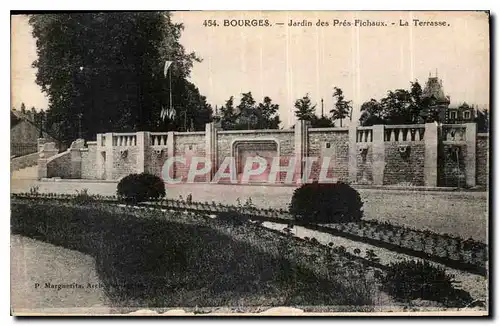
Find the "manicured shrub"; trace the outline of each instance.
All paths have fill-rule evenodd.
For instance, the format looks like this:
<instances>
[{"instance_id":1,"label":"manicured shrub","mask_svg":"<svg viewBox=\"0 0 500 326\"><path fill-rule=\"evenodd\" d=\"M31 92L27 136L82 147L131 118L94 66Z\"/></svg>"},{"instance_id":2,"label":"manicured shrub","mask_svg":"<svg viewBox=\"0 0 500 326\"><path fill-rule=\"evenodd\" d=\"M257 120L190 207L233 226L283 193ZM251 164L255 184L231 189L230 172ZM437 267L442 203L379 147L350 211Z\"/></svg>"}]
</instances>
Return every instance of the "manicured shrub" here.
<instances>
[{"instance_id":1,"label":"manicured shrub","mask_svg":"<svg viewBox=\"0 0 500 326\"><path fill-rule=\"evenodd\" d=\"M121 179L117 187L117 194L119 198L127 202L135 203L148 200L152 200L164 197L166 193L165 190L165 185L162 179L157 176L145 173L139 174L131 174Z\"/></svg>"},{"instance_id":2,"label":"manicured shrub","mask_svg":"<svg viewBox=\"0 0 500 326\"><path fill-rule=\"evenodd\" d=\"M347 184L342 182L321 184L317 182L302 185L294 191L289 209L291 214L295 217L296 220L315 223L342 223L362 220L362 209L363 203L358 192Z\"/></svg>"},{"instance_id":3,"label":"manicured shrub","mask_svg":"<svg viewBox=\"0 0 500 326\"><path fill-rule=\"evenodd\" d=\"M470 296L467 292L455 289L453 286L454 280L453 276L447 274L443 268L437 267L426 261L420 261L406 260L406 261L395 263L391 263L388 267L386 274L378 277L382 284L382 289L391 295L400 300L408 301L416 299L430 300L435 301L453 306L460 306L471 300Z\"/></svg>"}]
</instances>

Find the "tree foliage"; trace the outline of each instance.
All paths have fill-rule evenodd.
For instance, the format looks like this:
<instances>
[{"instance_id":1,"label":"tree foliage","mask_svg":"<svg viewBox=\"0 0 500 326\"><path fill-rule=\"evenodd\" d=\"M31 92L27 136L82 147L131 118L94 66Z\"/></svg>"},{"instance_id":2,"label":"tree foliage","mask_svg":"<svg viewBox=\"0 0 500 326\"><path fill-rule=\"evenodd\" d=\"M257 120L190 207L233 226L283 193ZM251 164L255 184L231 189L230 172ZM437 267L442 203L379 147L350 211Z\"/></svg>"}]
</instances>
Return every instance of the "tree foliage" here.
<instances>
[{"instance_id":1,"label":"tree foliage","mask_svg":"<svg viewBox=\"0 0 500 326\"><path fill-rule=\"evenodd\" d=\"M351 116L352 105L352 101L346 101L343 92L340 88L334 87L334 90L333 97L335 100L334 108L329 112L332 113L332 119L333 121L338 120L340 120L340 127L342 127L342 123L343 119L344 119Z\"/></svg>"},{"instance_id":2,"label":"tree foliage","mask_svg":"<svg viewBox=\"0 0 500 326\"><path fill-rule=\"evenodd\" d=\"M278 129L279 127L280 121L278 113L279 109L279 104L273 104L271 97L265 96L262 103L257 104L251 92L241 94L240 104L235 109L234 104L234 97L232 96L227 100L225 105L220 108L221 114L220 118L222 130L239 130L262 129Z\"/></svg>"},{"instance_id":3,"label":"tree foliage","mask_svg":"<svg viewBox=\"0 0 500 326\"><path fill-rule=\"evenodd\" d=\"M423 97L421 85L417 82L411 82L411 86L410 90L401 89L397 89L393 91L388 91L387 96L378 101L373 99L362 104L360 122L361 126L370 126L376 124L416 124L436 121L440 120L438 107L434 98Z\"/></svg>"},{"instance_id":4,"label":"tree foliage","mask_svg":"<svg viewBox=\"0 0 500 326\"><path fill-rule=\"evenodd\" d=\"M300 99L297 99L294 106L296 108L295 113L296 117L300 120L310 121L314 120L316 116L315 113L315 109L316 105L312 106L311 101L311 100L308 94L305 95L305 96Z\"/></svg>"},{"instance_id":5,"label":"tree foliage","mask_svg":"<svg viewBox=\"0 0 500 326\"><path fill-rule=\"evenodd\" d=\"M195 117L195 110L211 111L196 87L187 81L194 62L199 60L194 53L187 53L179 41L184 26L172 22L170 14L166 12L112 12L103 13L61 13L37 15L31 15L29 20L37 43L37 51L38 59L32 64L37 70L36 82L48 96L49 102L48 123L59 133L62 138L70 141L77 137L78 115L82 115L82 127L85 138L92 138L99 132L114 132L140 130L160 130L166 126L158 121L162 107L169 104L169 88L171 83L173 97L172 102L177 113L175 121L171 122L171 127L177 128L181 127L180 110L194 110L186 115ZM173 61L170 72L171 80L163 74L165 60ZM197 119L194 123L201 124Z\"/></svg>"}]
</instances>

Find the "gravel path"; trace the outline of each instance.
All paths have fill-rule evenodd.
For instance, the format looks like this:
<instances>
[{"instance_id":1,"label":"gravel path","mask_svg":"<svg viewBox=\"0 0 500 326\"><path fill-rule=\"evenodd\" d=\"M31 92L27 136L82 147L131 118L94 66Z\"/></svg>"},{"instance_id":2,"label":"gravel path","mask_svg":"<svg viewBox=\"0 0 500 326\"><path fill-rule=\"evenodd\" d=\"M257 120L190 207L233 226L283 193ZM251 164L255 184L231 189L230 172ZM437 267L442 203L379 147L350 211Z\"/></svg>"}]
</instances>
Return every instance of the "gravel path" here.
<instances>
[{"instance_id":1,"label":"gravel path","mask_svg":"<svg viewBox=\"0 0 500 326\"><path fill-rule=\"evenodd\" d=\"M108 299L100 285L95 268L94 259L77 251L70 250L18 235L11 235L11 310L14 315L39 314L67 314L96 313L103 314L110 313L106 303Z\"/></svg>"}]
</instances>

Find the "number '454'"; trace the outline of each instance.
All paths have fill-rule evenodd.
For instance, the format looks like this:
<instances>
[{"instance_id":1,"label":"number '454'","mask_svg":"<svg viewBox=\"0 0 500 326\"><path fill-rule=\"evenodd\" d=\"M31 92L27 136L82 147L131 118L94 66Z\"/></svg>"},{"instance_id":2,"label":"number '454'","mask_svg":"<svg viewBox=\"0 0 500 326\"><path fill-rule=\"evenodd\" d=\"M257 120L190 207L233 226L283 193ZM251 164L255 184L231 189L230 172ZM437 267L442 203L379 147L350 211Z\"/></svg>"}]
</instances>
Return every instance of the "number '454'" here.
<instances>
[{"instance_id":1,"label":"number '454'","mask_svg":"<svg viewBox=\"0 0 500 326\"><path fill-rule=\"evenodd\" d=\"M218 26L217 22L215 21L217 20L204 20L203 26L207 27Z\"/></svg>"}]
</instances>

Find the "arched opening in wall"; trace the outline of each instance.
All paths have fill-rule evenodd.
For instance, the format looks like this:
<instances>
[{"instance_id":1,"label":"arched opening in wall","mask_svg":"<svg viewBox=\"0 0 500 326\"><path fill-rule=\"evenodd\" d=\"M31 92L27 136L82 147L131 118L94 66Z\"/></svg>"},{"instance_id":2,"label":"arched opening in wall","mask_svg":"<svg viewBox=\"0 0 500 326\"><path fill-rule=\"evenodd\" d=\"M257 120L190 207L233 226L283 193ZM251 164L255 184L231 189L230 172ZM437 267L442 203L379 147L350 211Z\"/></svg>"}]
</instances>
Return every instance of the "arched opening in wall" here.
<instances>
[{"instance_id":1,"label":"arched opening in wall","mask_svg":"<svg viewBox=\"0 0 500 326\"><path fill-rule=\"evenodd\" d=\"M243 140L239 141L234 141L232 149L232 154L235 159L236 169L236 176L238 181L241 182L248 159L252 160L254 158L266 163L265 170L257 175L251 175L248 180L249 183L269 183L269 176L273 161L275 158L279 158L279 150L277 141L273 140ZM259 163L252 163L251 169L256 171L259 167Z\"/></svg>"}]
</instances>

